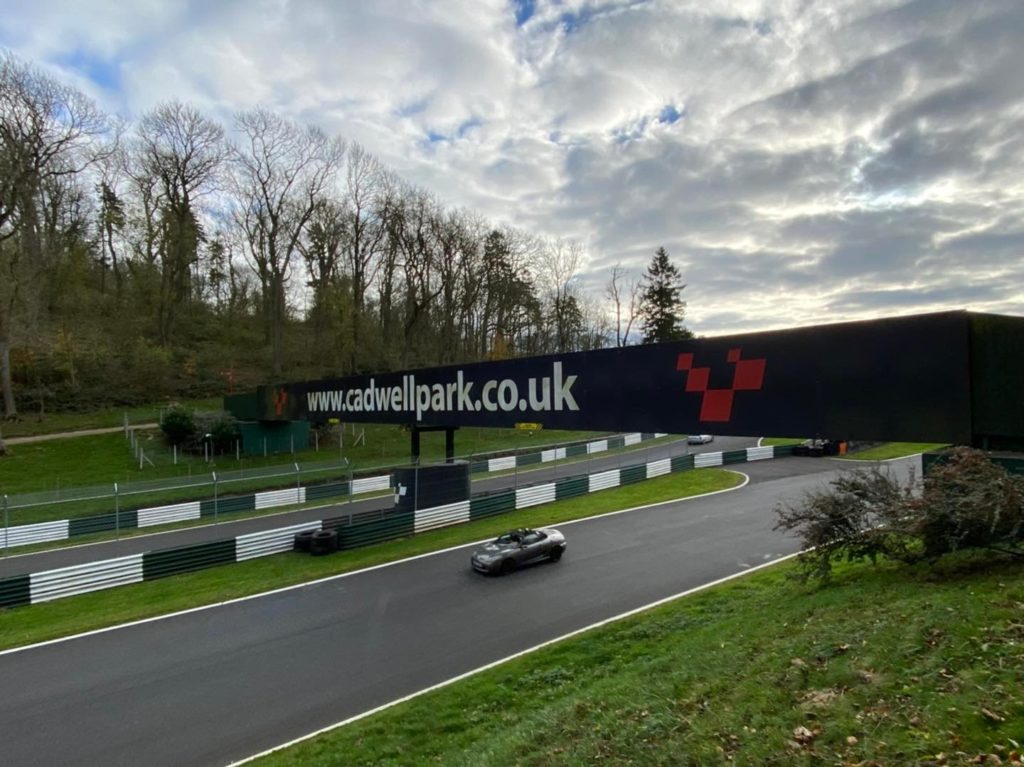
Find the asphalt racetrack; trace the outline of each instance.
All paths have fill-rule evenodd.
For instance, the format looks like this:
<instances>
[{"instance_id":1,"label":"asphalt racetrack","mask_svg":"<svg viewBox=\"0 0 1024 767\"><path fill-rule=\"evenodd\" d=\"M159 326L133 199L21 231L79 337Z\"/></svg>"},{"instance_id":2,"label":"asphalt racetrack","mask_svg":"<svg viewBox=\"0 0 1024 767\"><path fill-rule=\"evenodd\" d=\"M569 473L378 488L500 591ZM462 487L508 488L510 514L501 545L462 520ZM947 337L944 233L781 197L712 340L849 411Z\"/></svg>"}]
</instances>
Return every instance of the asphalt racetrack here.
<instances>
[{"instance_id":1,"label":"asphalt racetrack","mask_svg":"<svg viewBox=\"0 0 1024 767\"><path fill-rule=\"evenodd\" d=\"M588 625L794 552L797 542L773 530L775 503L795 499L848 466L824 459L788 458L738 466L752 481L740 490L562 525L570 546L561 563L532 566L505 578L484 578L468 568L469 546L242 601L0 655L0 746L4 765L218 765L242 759Z\"/></svg>"}]
</instances>

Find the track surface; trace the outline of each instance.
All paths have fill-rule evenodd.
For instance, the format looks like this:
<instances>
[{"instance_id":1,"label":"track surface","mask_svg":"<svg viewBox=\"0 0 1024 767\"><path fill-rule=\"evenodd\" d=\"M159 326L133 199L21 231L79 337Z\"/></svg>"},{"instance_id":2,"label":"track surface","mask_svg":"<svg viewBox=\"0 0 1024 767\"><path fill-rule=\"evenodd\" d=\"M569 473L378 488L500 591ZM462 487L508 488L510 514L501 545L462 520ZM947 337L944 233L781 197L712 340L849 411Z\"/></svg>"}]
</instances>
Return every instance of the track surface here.
<instances>
[{"instance_id":1,"label":"track surface","mask_svg":"<svg viewBox=\"0 0 1024 767\"><path fill-rule=\"evenodd\" d=\"M38 572L151 551L231 538L241 535L347 514L393 507L393 498L389 495L354 502L333 504L291 512L284 512L245 519L230 520L213 525L206 525L84 545L74 545L28 554L11 554L0 559L0 577ZM472 483L474 493L489 492L520 486L549 482L560 477L606 470L633 463L647 462L690 452L709 452L734 450L755 445L756 439L737 437L720 437L712 444L688 446L684 440L662 443L626 453L608 455L599 453L588 459L568 464L532 467L501 476L479 478Z\"/></svg>"},{"instance_id":2,"label":"track surface","mask_svg":"<svg viewBox=\"0 0 1024 767\"><path fill-rule=\"evenodd\" d=\"M256 753L571 631L794 551L797 542L772 531L774 503L796 499L843 468L822 459L789 458L740 466L752 483L737 491L562 525L570 546L562 563L538 565L505 578L482 578L468 568L470 546L227 605L0 655L0 736L4 763L22 765L219 765Z\"/></svg>"}]
</instances>

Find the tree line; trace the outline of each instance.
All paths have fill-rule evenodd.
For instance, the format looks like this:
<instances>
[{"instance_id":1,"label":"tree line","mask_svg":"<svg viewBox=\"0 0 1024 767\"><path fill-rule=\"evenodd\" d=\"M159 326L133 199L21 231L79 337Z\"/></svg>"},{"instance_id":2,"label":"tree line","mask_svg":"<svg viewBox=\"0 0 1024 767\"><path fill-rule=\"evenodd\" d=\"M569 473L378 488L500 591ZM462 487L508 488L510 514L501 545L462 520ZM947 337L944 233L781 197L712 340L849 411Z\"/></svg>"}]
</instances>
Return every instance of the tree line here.
<instances>
[{"instance_id":1,"label":"tree line","mask_svg":"<svg viewBox=\"0 0 1024 767\"><path fill-rule=\"evenodd\" d=\"M616 266L602 303L582 292L577 278L586 258L579 241L540 237L443 204L433 194L400 178L359 145L263 108L241 111L227 128L189 104L173 101L157 106L131 123L105 113L88 97L9 53L0 53L0 380L5 414L152 401L164 397L217 394L273 380L310 378L515 356L585 350L630 342L634 321L642 326L644 341L686 337L678 272L661 248L641 283Z\"/></svg>"}]
</instances>

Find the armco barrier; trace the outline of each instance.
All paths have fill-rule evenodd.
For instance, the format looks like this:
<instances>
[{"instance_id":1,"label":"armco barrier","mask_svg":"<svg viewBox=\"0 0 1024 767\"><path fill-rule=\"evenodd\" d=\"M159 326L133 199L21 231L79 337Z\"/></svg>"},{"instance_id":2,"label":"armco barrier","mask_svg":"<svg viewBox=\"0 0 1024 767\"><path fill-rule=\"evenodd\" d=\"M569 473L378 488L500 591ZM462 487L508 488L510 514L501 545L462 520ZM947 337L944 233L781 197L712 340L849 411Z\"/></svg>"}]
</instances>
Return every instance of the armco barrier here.
<instances>
[{"instance_id":1,"label":"armco barrier","mask_svg":"<svg viewBox=\"0 0 1024 767\"><path fill-rule=\"evenodd\" d=\"M185 502L120 512L118 517L114 512L78 518L11 527L0 530L0 549L65 540L77 536L111 531L153 527L214 517L219 515L274 508L349 495L349 483L344 481L252 493L245 495ZM504 456L471 464L471 473L488 473L565 459L568 447L549 450ZM575 451L569 455L585 455L665 436L665 434L637 433L569 446ZM391 488L391 478L390 474L352 479L351 495L385 491Z\"/></svg>"},{"instance_id":2,"label":"armco barrier","mask_svg":"<svg viewBox=\"0 0 1024 767\"><path fill-rule=\"evenodd\" d=\"M694 455L649 462L591 474L563 478L553 482L477 496L467 501L414 511L390 512L368 511L200 544L148 552L132 556L0 579L0 608L25 605L203 569L219 565L290 551L295 533L310 529L332 529L338 531L339 549L351 549L405 537L421 532L581 495L695 467ZM747 460L760 460L792 454L792 446L759 449L757 453L733 451L725 458L722 453L697 454L701 464L714 465L740 462L739 456L753 456Z\"/></svg>"}]
</instances>

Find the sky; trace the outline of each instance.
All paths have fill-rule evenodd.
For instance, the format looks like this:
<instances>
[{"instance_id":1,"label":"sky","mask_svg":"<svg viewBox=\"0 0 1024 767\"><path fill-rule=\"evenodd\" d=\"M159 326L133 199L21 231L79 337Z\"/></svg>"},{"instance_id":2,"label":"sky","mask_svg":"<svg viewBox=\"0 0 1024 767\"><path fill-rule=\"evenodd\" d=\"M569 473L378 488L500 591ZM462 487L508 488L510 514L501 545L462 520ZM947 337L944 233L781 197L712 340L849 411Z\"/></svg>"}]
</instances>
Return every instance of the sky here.
<instances>
[{"instance_id":1,"label":"sky","mask_svg":"<svg viewBox=\"0 0 1024 767\"><path fill-rule=\"evenodd\" d=\"M5 0L0 23L0 45L93 97L101 106L130 120L170 98L188 102L227 125L236 111L261 105L361 144L402 177L433 192L445 203L539 235L580 240L588 253L579 277L582 288L599 298L616 263L638 278L661 246L683 274L687 326L701 336L955 309L1024 315L1024 18L1022 0L373 0Z\"/></svg>"}]
</instances>

